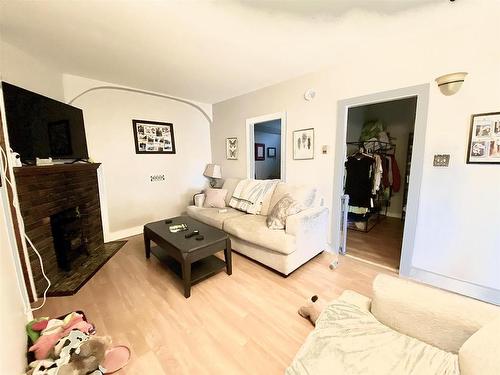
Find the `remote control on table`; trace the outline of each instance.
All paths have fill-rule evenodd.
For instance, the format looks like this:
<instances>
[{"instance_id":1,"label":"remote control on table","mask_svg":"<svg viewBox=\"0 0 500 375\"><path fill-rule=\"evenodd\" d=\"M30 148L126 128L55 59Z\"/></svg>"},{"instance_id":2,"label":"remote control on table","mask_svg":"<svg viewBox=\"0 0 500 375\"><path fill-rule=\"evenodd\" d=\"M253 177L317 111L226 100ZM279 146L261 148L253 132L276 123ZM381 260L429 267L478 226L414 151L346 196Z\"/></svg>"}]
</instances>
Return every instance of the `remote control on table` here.
<instances>
[{"instance_id":1,"label":"remote control on table","mask_svg":"<svg viewBox=\"0 0 500 375\"><path fill-rule=\"evenodd\" d=\"M199 231L198 230L194 230L194 231L185 235L185 238L190 238L194 236L199 234Z\"/></svg>"}]
</instances>

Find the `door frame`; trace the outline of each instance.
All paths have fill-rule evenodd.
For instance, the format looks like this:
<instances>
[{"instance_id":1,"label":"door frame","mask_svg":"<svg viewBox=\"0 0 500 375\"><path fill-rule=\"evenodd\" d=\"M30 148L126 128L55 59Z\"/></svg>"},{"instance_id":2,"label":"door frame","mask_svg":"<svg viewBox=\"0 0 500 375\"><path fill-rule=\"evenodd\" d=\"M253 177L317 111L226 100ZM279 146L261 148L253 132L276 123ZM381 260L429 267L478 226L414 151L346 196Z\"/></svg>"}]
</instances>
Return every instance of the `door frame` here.
<instances>
[{"instance_id":1,"label":"door frame","mask_svg":"<svg viewBox=\"0 0 500 375\"><path fill-rule=\"evenodd\" d=\"M286 112L278 112L276 113L268 114L246 119L247 137L247 164L246 168L247 172L246 174L248 179L254 179L255 173L254 126L255 124L275 120L281 120L281 141L280 164L280 178L284 183L286 180L286 147L287 143L286 134Z\"/></svg>"},{"instance_id":2,"label":"door frame","mask_svg":"<svg viewBox=\"0 0 500 375\"><path fill-rule=\"evenodd\" d=\"M346 151L347 125L348 110L350 108L412 97L417 97L411 172L409 182L408 196L399 273L403 276L409 277L411 269L418 217L419 201L423 175L429 96L430 84L423 84L414 86L366 95L338 101L337 110L337 124L335 138L335 150L332 210L331 230L333 234L332 245L333 250L338 254L340 246L341 216L342 212L341 199L343 192L344 167Z\"/></svg>"}]
</instances>

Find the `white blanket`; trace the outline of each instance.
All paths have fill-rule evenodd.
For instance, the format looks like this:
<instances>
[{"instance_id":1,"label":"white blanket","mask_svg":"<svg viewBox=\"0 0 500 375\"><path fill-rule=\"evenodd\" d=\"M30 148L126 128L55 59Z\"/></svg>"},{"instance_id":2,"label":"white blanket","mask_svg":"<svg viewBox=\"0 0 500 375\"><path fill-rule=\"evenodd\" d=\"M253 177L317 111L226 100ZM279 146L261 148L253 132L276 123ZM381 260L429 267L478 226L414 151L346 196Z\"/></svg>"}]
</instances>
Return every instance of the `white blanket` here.
<instances>
[{"instance_id":1,"label":"white blanket","mask_svg":"<svg viewBox=\"0 0 500 375\"><path fill-rule=\"evenodd\" d=\"M318 375L327 374L344 375L348 374L381 375L459 375L458 356L447 352L393 330L379 322L370 312L361 309L357 306L343 301L335 301L324 310L316 323L316 327L297 354L291 365L286 371L286 375Z\"/></svg>"},{"instance_id":2,"label":"white blanket","mask_svg":"<svg viewBox=\"0 0 500 375\"><path fill-rule=\"evenodd\" d=\"M246 179L240 181L237 185L229 202L229 206L238 210L252 214L260 214L263 202L267 194L272 193L279 180L260 180Z\"/></svg>"}]
</instances>

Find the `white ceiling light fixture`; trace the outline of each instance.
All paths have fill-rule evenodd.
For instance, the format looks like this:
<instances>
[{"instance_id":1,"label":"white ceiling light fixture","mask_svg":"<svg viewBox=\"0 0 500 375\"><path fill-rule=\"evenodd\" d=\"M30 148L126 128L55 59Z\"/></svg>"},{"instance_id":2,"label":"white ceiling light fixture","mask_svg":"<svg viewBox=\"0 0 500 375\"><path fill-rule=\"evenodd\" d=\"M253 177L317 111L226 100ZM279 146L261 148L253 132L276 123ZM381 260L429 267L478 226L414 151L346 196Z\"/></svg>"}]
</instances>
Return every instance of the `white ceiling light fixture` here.
<instances>
[{"instance_id":1,"label":"white ceiling light fixture","mask_svg":"<svg viewBox=\"0 0 500 375\"><path fill-rule=\"evenodd\" d=\"M310 101L314 99L316 95L316 93L314 89L308 89L304 94L304 98L306 101Z\"/></svg>"},{"instance_id":2,"label":"white ceiling light fixture","mask_svg":"<svg viewBox=\"0 0 500 375\"><path fill-rule=\"evenodd\" d=\"M446 96L450 96L456 94L460 89L465 79L467 72L455 72L457 73L452 73L441 76L436 79L437 84L442 94Z\"/></svg>"}]
</instances>

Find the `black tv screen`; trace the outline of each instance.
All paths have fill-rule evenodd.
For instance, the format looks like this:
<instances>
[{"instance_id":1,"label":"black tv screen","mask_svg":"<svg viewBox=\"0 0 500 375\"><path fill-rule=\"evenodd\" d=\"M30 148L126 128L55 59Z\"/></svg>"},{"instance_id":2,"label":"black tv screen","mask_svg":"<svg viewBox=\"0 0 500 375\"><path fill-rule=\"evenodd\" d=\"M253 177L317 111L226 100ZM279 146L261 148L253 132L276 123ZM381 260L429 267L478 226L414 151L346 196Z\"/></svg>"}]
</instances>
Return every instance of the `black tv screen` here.
<instances>
[{"instance_id":1,"label":"black tv screen","mask_svg":"<svg viewBox=\"0 0 500 375\"><path fill-rule=\"evenodd\" d=\"M13 150L20 154L22 161L27 162L32 161L36 158L71 159L88 159L88 155L82 110L72 106L2 81L2 86L10 145Z\"/></svg>"}]
</instances>

